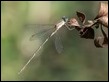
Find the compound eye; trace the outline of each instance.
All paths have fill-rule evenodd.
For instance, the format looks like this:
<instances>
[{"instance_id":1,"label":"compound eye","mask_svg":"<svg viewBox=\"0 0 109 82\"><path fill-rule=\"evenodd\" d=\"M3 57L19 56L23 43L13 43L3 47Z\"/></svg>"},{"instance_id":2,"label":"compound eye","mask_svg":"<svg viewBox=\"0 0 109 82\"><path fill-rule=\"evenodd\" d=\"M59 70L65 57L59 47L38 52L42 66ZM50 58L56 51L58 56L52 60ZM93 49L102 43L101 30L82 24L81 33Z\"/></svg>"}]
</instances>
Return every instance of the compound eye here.
<instances>
[{"instance_id":1,"label":"compound eye","mask_svg":"<svg viewBox=\"0 0 109 82\"><path fill-rule=\"evenodd\" d=\"M61 18L65 19L67 17L64 16Z\"/></svg>"},{"instance_id":2,"label":"compound eye","mask_svg":"<svg viewBox=\"0 0 109 82\"><path fill-rule=\"evenodd\" d=\"M61 18L65 20L65 19L68 17L64 16Z\"/></svg>"},{"instance_id":3,"label":"compound eye","mask_svg":"<svg viewBox=\"0 0 109 82\"><path fill-rule=\"evenodd\" d=\"M63 16L62 18L66 23L68 19L66 16Z\"/></svg>"}]
</instances>

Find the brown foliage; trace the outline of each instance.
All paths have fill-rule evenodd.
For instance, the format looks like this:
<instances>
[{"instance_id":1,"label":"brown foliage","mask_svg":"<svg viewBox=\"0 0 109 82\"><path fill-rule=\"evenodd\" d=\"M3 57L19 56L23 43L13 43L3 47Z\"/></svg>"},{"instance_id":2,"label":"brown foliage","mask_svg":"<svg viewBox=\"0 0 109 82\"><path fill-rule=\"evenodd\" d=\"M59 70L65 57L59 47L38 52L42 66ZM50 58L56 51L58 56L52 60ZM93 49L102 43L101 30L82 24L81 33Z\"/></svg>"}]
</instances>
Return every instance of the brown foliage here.
<instances>
[{"instance_id":1,"label":"brown foliage","mask_svg":"<svg viewBox=\"0 0 109 82\"><path fill-rule=\"evenodd\" d=\"M80 12L76 12L77 16L79 20L82 24L82 25L79 24L76 18L74 18L74 17L69 20L68 22L68 26L73 28L77 29L78 32L79 30L79 34L81 38L92 39L94 39L94 43L96 47L101 47L101 48L108 45L108 38L102 27L103 26L108 28L108 4L102 3L100 3L99 11L98 15L93 19L95 20L89 20L91 21L87 20L88 24L85 24L86 20L85 21L86 18L84 13ZM95 33L93 28L96 27L94 28L99 28L101 25L101 31L103 35L103 37L100 36L95 38ZM103 40L103 42L100 41Z\"/></svg>"}]
</instances>

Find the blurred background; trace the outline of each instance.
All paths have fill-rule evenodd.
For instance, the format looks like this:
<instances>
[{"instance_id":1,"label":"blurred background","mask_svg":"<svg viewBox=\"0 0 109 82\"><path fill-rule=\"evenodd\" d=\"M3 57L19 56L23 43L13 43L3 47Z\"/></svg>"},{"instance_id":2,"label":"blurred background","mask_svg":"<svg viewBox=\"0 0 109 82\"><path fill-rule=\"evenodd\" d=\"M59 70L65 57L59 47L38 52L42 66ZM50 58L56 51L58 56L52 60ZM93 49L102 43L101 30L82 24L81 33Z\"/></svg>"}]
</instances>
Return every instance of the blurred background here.
<instances>
[{"instance_id":1,"label":"blurred background","mask_svg":"<svg viewBox=\"0 0 109 82\"><path fill-rule=\"evenodd\" d=\"M87 18L85 19L92 19L97 15L99 7L99 1L45 1L47 2L41 1L2 1L1 4L1 80L4 81L35 81L42 81L40 80L47 81L58 81L56 80L63 81L84 81L82 80L89 81L101 81L108 80L108 48L96 48L94 45L93 40L89 40L81 38L78 36L78 32L76 30L70 31L64 30L60 30L60 33L62 37L62 43L64 47L63 53L59 54L58 54L55 48L54 43L51 38L47 43L39 52L40 56L41 57L35 57L29 64L23 72L19 75L18 74L18 73L32 55L32 54L40 45L43 41L42 39L39 39L32 41L29 40L30 36L35 32L33 31L39 31L32 27L26 29L25 24L54 24L58 22L61 18L63 16L67 16L68 18L75 17L76 17L76 11L79 11L84 12ZM99 35L100 35L100 30L96 30Z\"/></svg>"}]
</instances>

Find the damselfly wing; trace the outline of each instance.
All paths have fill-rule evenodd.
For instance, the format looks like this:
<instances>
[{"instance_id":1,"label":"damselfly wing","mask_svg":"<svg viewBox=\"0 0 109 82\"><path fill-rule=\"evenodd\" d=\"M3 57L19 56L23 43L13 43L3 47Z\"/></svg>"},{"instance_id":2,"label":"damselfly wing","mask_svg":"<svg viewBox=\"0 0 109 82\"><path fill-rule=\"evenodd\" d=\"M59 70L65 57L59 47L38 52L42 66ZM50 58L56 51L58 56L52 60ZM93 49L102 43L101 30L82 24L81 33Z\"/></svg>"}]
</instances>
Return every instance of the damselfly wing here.
<instances>
[{"instance_id":1,"label":"damselfly wing","mask_svg":"<svg viewBox=\"0 0 109 82\"><path fill-rule=\"evenodd\" d=\"M29 38L30 41L38 39L42 39L42 38L46 39L55 29L56 28L46 28L46 29L42 26L43 29L41 30L37 29L38 32L35 33ZM49 25L46 27L51 27ZM35 26L38 27L38 26L39 25ZM38 30L39 30L40 31L38 31Z\"/></svg>"},{"instance_id":2,"label":"damselfly wing","mask_svg":"<svg viewBox=\"0 0 109 82\"><path fill-rule=\"evenodd\" d=\"M20 74L30 62L35 56L37 53L38 51L39 53L39 51L46 43L49 39L57 33L59 29L65 25L68 20L68 18L64 17L62 17L62 20L54 26L53 26L52 30L53 28L53 32L51 29L45 30L43 30L39 33L44 35L48 34L48 36L45 40L40 46L33 54L33 55L29 60L20 71L18 74ZM61 52L63 48L63 45L62 47L61 43L59 35L58 37L56 37L55 41L55 45L58 52L58 53L62 53ZM40 36L36 33L32 35L30 39L30 40L34 40L37 36ZM50 30L51 33L50 34L48 33ZM43 34L43 32L44 32L44 33Z\"/></svg>"},{"instance_id":3,"label":"damselfly wing","mask_svg":"<svg viewBox=\"0 0 109 82\"><path fill-rule=\"evenodd\" d=\"M54 39L55 47L58 53L61 54L61 52L62 52L64 47L63 46L61 38L58 32L54 35Z\"/></svg>"},{"instance_id":4,"label":"damselfly wing","mask_svg":"<svg viewBox=\"0 0 109 82\"><path fill-rule=\"evenodd\" d=\"M56 28L52 28L48 29L44 29L41 31L34 34L30 37L30 41L38 39L43 39L44 37L44 41L55 29ZM59 36L58 32L52 37L55 39L53 39L55 46L56 49L59 54L62 52L63 48L63 47L60 35Z\"/></svg>"}]
</instances>

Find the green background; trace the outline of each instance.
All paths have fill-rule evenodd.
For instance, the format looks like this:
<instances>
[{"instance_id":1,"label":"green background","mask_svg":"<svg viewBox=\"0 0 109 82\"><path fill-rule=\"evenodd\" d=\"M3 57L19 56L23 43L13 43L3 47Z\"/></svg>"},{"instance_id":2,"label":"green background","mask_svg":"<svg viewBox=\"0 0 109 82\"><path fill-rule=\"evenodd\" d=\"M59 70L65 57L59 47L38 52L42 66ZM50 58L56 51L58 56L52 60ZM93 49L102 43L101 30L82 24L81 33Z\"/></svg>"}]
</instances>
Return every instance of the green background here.
<instances>
[{"instance_id":1,"label":"green background","mask_svg":"<svg viewBox=\"0 0 109 82\"><path fill-rule=\"evenodd\" d=\"M2 1L1 4L1 80L4 81L10 80L11 81L20 81L18 80L28 81L32 80L33 81L48 80L55 81L57 80L62 81L66 80L73 81L82 80L89 81L96 80L94 81L108 80L108 49L106 48L96 48L94 45L93 40L89 40L81 38L78 36L78 32L76 30L70 31L63 30L60 32L63 38L62 39L63 44L64 48L64 51L60 54L57 53L53 42L51 39L48 42L39 52L41 56L39 57L35 57L29 64L23 72L19 75L17 74L20 70L29 59L32 55L32 54L40 45L43 41L44 40L38 39L33 41L29 41L30 36L33 34L34 29L24 27L25 24L54 24L61 19L62 16L66 16L70 18L72 17L76 17L76 11L80 11L85 13L87 19L92 19L97 15L99 7L99 2L95 1L44 1L21 1L8 1ZM96 30L98 34L100 34L100 30Z\"/></svg>"}]
</instances>

